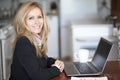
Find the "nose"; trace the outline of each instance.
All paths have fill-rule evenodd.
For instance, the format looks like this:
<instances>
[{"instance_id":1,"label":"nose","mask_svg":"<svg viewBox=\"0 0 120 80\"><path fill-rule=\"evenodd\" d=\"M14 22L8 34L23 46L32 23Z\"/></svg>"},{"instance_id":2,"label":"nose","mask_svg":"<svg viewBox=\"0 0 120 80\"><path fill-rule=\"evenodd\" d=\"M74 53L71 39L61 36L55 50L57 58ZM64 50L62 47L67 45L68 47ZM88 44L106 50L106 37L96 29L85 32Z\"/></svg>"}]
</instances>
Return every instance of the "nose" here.
<instances>
[{"instance_id":1,"label":"nose","mask_svg":"<svg viewBox=\"0 0 120 80\"><path fill-rule=\"evenodd\" d=\"M39 23L39 19L35 19L35 24L38 24Z\"/></svg>"}]
</instances>

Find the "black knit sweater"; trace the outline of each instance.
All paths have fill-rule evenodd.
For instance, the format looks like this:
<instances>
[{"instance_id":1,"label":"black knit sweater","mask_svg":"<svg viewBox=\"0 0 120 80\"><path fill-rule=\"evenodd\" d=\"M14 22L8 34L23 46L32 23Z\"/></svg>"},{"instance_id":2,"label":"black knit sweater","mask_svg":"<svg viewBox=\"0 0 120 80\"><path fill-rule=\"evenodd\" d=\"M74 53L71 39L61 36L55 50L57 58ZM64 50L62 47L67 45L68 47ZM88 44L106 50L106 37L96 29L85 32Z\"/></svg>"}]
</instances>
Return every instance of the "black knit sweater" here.
<instances>
[{"instance_id":1,"label":"black knit sweater","mask_svg":"<svg viewBox=\"0 0 120 80\"><path fill-rule=\"evenodd\" d=\"M55 67L50 67L53 63L54 65L55 59L51 58L47 58L47 59L44 57L37 57L36 54L36 50L34 45L32 44L31 43L27 37L23 36L24 37L19 38L17 41L15 48L13 57L13 61L11 65L11 71L10 80L48 80L54 77L59 75L60 73L59 69L58 68L54 66Z\"/></svg>"}]
</instances>

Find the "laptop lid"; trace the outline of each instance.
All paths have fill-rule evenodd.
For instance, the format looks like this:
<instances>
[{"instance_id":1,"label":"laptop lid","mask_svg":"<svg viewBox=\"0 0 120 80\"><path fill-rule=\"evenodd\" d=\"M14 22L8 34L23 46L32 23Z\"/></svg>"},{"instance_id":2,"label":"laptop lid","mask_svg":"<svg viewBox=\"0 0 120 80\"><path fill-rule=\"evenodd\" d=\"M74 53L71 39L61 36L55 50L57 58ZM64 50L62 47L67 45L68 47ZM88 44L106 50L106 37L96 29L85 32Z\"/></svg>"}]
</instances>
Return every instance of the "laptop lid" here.
<instances>
[{"instance_id":1,"label":"laptop lid","mask_svg":"<svg viewBox=\"0 0 120 80\"><path fill-rule=\"evenodd\" d=\"M112 48L113 43L103 38L100 39L100 40L97 48L94 56L92 60L92 64L94 64L100 72L103 72L105 66L107 61L108 56Z\"/></svg>"}]
</instances>

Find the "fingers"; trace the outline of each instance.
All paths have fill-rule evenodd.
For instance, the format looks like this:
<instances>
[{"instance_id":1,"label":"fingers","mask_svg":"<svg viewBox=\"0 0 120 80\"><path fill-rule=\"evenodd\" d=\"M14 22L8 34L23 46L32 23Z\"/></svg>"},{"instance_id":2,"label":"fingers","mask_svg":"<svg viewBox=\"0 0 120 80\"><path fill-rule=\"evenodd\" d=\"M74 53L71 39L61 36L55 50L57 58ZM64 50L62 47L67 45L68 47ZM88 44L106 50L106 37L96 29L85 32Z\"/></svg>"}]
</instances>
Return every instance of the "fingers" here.
<instances>
[{"instance_id":1,"label":"fingers","mask_svg":"<svg viewBox=\"0 0 120 80\"><path fill-rule=\"evenodd\" d=\"M64 64L63 61L57 60L55 61L55 65L57 65L61 72L62 72L64 68Z\"/></svg>"}]
</instances>

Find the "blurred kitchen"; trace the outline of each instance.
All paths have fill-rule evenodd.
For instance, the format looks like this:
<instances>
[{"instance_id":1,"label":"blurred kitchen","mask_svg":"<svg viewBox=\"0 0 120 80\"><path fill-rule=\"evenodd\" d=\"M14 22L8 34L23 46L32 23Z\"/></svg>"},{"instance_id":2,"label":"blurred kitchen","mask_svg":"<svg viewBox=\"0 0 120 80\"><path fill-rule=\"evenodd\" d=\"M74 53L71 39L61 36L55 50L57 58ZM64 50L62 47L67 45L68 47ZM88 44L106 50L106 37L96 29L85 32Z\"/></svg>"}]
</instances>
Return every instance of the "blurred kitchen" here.
<instances>
[{"instance_id":1,"label":"blurred kitchen","mask_svg":"<svg viewBox=\"0 0 120 80\"><path fill-rule=\"evenodd\" d=\"M93 56L99 40L101 36L102 37L106 38L114 43L113 49L110 54L108 60L118 60L119 58L119 49L120 45L119 41L120 37L120 32L119 28L120 24L120 1L118 0L32 0L30 1L35 1L41 4L47 16L51 31L48 40L48 56L54 57L55 58L59 58L65 60L72 60L76 61L75 54L79 49L88 49L90 52L90 57L92 57ZM0 0L0 80L8 80L9 75L10 65L12 57L12 42L14 38L14 33L13 22L14 16L16 12L22 3L23 3L31 0Z\"/></svg>"}]
</instances>

